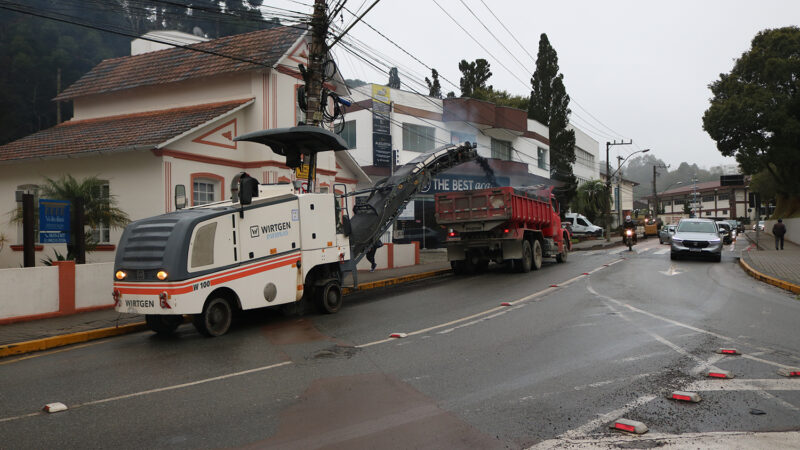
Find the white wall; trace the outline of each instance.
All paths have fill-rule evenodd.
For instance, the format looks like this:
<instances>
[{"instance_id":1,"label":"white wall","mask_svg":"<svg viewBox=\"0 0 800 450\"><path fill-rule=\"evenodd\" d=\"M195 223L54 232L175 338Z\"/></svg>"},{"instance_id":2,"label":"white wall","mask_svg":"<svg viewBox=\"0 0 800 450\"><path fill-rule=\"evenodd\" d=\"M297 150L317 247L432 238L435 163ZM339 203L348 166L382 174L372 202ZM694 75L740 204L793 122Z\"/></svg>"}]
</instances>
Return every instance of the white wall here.
<instances>
[{"instance_id":1,"label":"white wall","mask_svg":"<svg viewBox=\"0 0 800 450\"><path fill-rule=\"evenodd\" d=\"M784 239L800 245L800 218L790 218L788 219L782 219L786 227L787 231ZM767 220L765 223L765 231L771 234L772 227L778 220ZM767 245L767 248L772 248L772 242L766 244L762 243L762 245Z\"/></svg>"},{"instance_id":2,"label":"white wall","mask_svg":"<svg viewBox=\"0 0 800 450\"><path fill-rule=\"evenodd\" d=\"M0 319L46 313L58 311L59 303L58 267L35 267L33 268L22 268L0 269L0 315Z\"/></svg>"},{"instance_id":3,"label":"white wall","mask_svg":"<svg viewBox=\"0 0 800 450\"><path fill-rule=\"evenodd\" d=\"M113 262L108 263L84 264L76 264L75 283L75 306L77 309L100 306L105 306L113 304L111 294L113 287Z\"/></svg>"}]
</instances>

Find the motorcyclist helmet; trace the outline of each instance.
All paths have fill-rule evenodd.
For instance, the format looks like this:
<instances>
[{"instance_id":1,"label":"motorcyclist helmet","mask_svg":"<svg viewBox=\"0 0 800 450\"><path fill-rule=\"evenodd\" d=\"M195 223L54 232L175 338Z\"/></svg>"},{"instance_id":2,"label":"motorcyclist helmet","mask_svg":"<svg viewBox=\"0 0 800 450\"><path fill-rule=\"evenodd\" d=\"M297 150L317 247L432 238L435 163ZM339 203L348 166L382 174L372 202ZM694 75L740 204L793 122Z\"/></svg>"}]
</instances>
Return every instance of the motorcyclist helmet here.
<instances>
[{"instance_id":1,"label":"motorcyclist helmet","mask_svg":"<svg viewBox=\"0 0 800 450\"><path fill-rule=\"evenodd\" d=\"M627 221L631 221L631 216L629 215L627 215L625 220Z\"/></svg>"}]
</instances>

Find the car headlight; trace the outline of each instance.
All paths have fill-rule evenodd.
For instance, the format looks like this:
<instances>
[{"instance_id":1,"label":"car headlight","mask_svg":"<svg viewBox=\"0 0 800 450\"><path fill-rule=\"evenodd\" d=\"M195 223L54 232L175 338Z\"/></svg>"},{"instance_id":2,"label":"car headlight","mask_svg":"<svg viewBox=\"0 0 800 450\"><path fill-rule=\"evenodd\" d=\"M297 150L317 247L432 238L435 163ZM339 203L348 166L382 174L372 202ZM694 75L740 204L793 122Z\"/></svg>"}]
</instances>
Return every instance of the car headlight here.
<instances>
[{"instance_id":1,"label":"car headlight","mask_svg":"<svg viewBox=\"0 0 800 450\"><path fill-rule=\"evenodd\" d=\"M708 243L714 244L718 244L720 243L720 239L712 239L708 241L710 242Z\"/></svg>"},{"instance_id":2,"label":"car headlight","mask_svg":"<svg viewBox=\"0 0 800 450\"><path fill-rule=\"evenodd\" d=\"M682 239L677 239L673 237L672 238L672 242L676 244L682 244Z\"/></svg>"}]
</instances>

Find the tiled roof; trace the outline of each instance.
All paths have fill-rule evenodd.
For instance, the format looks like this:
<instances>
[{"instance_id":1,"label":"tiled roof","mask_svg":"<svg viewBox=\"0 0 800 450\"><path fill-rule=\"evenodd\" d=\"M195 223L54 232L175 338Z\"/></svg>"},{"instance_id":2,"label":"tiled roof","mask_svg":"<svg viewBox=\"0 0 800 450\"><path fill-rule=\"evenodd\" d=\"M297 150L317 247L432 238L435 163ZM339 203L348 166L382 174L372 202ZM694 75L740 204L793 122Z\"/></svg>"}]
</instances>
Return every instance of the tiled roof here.
<instances>
[{"instance_id":1,"label":"tiled roof","mask_svg":"<svg viewBox=\"0 0 800 450\"><path fill-rule=\"evenodd\" d=\"M188 46L190 48L214 53L205 53L184 48L173 48L132 56L128 56L104 60L57 96L55 100L66 100L86 95L118 91L137 87L175 82L225 73L245 71L263 67L273 67L278 61L306 31L300 27L276 27L274 28L225 37ZM256 61L261 64L255 64L247 61ZM230 58L239 58L245 61Z\"/></svg>"},{"instance_id":2,"label":"tiled roof","mask_svg":"<svg viewBox=\"0 0 800 450\"><path fill-rule=\"evenodd\" d=\"M113 152L143 149L155 149L158 145L210 121L219 116L253 100L244 99L234 101L116 116L93 119L68 121L51 128L38 132L0 147L0 162L44 158L67 157L96 152Z\"/></svg>"}]
</instances>

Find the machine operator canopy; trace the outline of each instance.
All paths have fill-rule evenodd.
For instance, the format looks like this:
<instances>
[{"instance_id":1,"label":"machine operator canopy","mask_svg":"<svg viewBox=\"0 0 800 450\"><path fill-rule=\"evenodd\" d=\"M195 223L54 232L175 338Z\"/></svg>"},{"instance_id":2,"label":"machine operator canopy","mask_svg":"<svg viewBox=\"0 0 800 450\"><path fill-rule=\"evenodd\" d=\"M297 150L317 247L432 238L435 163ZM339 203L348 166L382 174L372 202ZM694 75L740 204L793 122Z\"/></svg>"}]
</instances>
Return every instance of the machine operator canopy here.
<instances>
[{"instance_id":1,"label":"machine operator canopy","mask_svg":"<svg viewBox=\"0 0 800 450\"><path fill-rule=\"evenodd\" d=\"M347 149L347 144L340 136L321 128L307 125L294 127L263 130L236 137L234 141L248 141L260 143L269 146L273 152L286 157L286 163L291 169L301 166L301 155L315 155L320 152L327 151L339 151Z\"/></svg>"}]
</instances>

